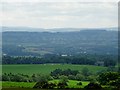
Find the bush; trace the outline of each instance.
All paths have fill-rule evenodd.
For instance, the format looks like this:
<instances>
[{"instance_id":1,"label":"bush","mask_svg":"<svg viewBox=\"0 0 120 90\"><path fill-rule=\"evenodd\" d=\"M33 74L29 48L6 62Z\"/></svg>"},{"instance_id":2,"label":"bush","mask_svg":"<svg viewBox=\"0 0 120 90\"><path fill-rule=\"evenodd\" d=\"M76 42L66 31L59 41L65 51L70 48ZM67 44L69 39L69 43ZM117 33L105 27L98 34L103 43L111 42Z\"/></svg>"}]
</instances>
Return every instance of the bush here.
<instances>
[{"instance_id":1,"label":"bush","mask_svg":"<svg viewBox=\"0 0 120 90\"><path fill-rule=\"evenodd\" d=\"M48 84L49 83L45 81L43 82L37 82L34 86L33 88L47 88Z\"/></svg>"},{"instance_id":2,"label":"bush","mask_svg":"<svg viewBox=\"0 0 120 90\"><path fill-rule=\"evenodd\" d=\"M79 73L78 70L73 70L69 69L65 70L59 69L54 69L56 70L52 71L50 75L54 77L55 78L57 78L62 75L69 76L70 75L74 75L74 76Z\"/></svg>"},{"instance_id":3,"label":"bush","mask_svg":"<svg viewBox=\"0 0 120 90\"><path fill-rule=\"evenodd\" d=\"M2 81L10 81L10 77L9 76L4 74L3 76L2 74Z\"/></svg>"},{"instance_id":4,"label":"bush","mask_svg":"<svg viewBox=\"0 0 120 90\"><path fill-rule=\"evenodd\" d=\"M62 84L66 83L65 84L68 82L68 77L63 75L59 77L60 79L60 83L64 83Z\"/></svg>"},{"instance_id":5,"label":"bush","mask_svg":"<svg viewBox=\"0 0 120 90\"><path fill-rule=\"evenodd\" d=\"M91 75L87 77L88 81L93 82L93 83L97 81L96 78L96 76Z\"/></svg>"},{"instance_id":6,"label":"bush","mask_svg":"<svg viewBox=\"0 0 120 90\"><path fill-rule=\"evenodd\" d=\"M100 74L98 78L98 81L101 83L99 84L105 85L109 85L112 81L114 84L114 80L115 82L120 76L120 74L117 72L106 72L101 74Z\"/></svg>"},{"instance_id":7,"label":"bush","mask_svg":"<svg viewBox=\"0 0 120 90\"><path fill-rule=\"evenodd\" d=\"M62 82L59 82L57 86L57 88L62 89L64 89L67 85L68 87L67 83L63 82L65 83Z\"/></svg>"},{"instance_id":8,"label":"bush","mask_svg":"<svg viewBox=\"0 0 120 90\"><path fill-rule=\"evenodd\" d=\"M76 77L73 75L69 75L68 78L70 80L76 80Z\"/></svg>"},{"instance_id":9,"label":"bush","mask_svg":"<svg viewBox=\"0 0 120 90\"><path fill-rule=\"evenodd\" d=\"M85 77L81 74L77 74L76 76L76 80L81 81L85 79Z\"/></svg>"},{"instance_id":10,"label":"bush","mask_svg":"<svg viewBox=\"0 0 120 90\"><path fill-rule=\"evenodd\" d=\"M102 88L100 84L96 83L92 83L90 82L87 86L83 87L88 90L88 89L101 90Z\"/></svg>"},{"instance_id":11,"label":"bush","mask_svg":"<svg viewBox=\"0 0 120 90\"><path fill-rule=\"evenodd\" d=\"M34 86L33 88L37 88L46 89L52 89L56 87L56 84L52 83L49 83L45 81L43 82L37 82Z\"/></svg>"},{"instance_id":12,"label":"bush","mask_svg":"<svg viewBox=\"0 0 120 90\"><path fill-rule=\"evenodd\" d=\"M82 85L82 82L78 82L77 85Z\"/></svg>"},{"instance_id":13,"label":"bush","mask_svg":"<svg viewBox=\"0 0 120 90\"><path fill-rule=\"evenodd\" d=\"M69 85L67 85L68 79L68 77L63 75L59 77L60 79L59 84L58 82L57 88L65 88L65 87Z\"/></svg>"},{"instance_id":14,"label":"bush","mask_svg":"<svg viewBox=\"0 0 120 90\"><path fill-rule=\"evenodd\" d=\"M14 81L18 82L22 82L23 78L22 76L18 75L14 75Z\"/></svg>"},{"instance_id":15,"label":"bush","mask_svg":"<svg viewBox=\"0 0 120 90\"><path fill-rule=\"evenodd\" d=\"M49 83L48 85L48 89L52 89L56 87L56 84L54 83Z\"/></svg>"}]
</instances>

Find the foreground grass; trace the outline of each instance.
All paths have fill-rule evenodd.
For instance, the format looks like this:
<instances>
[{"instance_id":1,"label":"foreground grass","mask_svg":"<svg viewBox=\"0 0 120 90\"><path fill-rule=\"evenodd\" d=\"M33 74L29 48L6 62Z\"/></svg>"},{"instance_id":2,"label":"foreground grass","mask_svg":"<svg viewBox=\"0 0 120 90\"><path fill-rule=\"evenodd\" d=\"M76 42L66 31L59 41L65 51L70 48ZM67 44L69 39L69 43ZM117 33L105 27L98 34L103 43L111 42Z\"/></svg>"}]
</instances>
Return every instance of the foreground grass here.
<instances>
[{"instance_id":1,"label":"foreground grass","mask_svg":"<svg viewBox=\"0 0 120 90\"><path fill-rule=\"evenodd\" d=\"M35 84L35 82L29 83L31 82L12 82L6 81L8 82L2 82L2 87L12 87L16 88L14 87L23 88L33 88L33 87Z\"/></svg>"},{"instance_id":2,"label":"foreground grass","mask_svg":"<svg viewBox=\"0 0 120 90\"><path fill-rule=\"evenodd\" d=\"M9 81L5 82L0 82L0 85L2 83L2 87L3 89L1 90L45 90L43 89L33 89L33 86L37 83L33 82L32 83L28 82L7 82ZM78 90L82 90L86 85L88 85L89 82L85 81L81 81L82 83L82 85L78 85L76 84L80 81L73 80L69 80L68 84L68 88L71 88L71 90L74 88L82 88ZM101 90L118 90L114 88L115 87L105 86L101 86L104 88ZM48 82L58 83L60 81L58 80L53 80L51 81ZM59 88L58 90L60 90Z\"/></svg>"},{"instance_id":3,"label":"foreground grass","mask_svg":"<svg viewBox=\"0 0 120 90\"><path fill-rule=\"evenodd\" d=\"M73 80L69 80L68 83L68 87L71 88L84 88L87 84L88 86L89 81L79 81ZM57 83L60 81L58 80L53 80L49 82ZM80 83L78 82L82 82L82 85L77 85L77 83Z\"/></svg>"},{"instance_id":4,"label":"foreground grass","mask_svg":"<svg viewBox=\"0 0 120 90\"><path fill-rule=\"evenodd\" d=\"M2 87L5 88L11 87L12 89L12 87L17 88L33 88L33 86L37 83L33 82L32 83L28 82L10 82L6 81L8 82L2 82ZM80 81L73 80L69 80L68 85L69 88L84 88L84 86L88 85L89 82L83 81L82 80L82 85L78 85L76 84ZM60 81L58 80L51 80L53 81L48 81L51 82L57 83Z\"/></svg>"},{"instance_id":5,"label":"foreground grass","mask_svg":"<svg viewBox=\"0 0 120 90\"><path fill-rule=\"evenodd\" d=\"M29 75L36 74L50 74L50 72L58 68L61 69L65 70L66 69L77 70L81 71L83 68L87 67L91 72L95 73L101 70L105 70L107 68L105 67L100 66L86 65L79 65L65 64L33 64L25 65L21 64L19 65L2 65L2 73L11 73L9 72L14 73L21 73Z\"/></svg>"}]
</instances>

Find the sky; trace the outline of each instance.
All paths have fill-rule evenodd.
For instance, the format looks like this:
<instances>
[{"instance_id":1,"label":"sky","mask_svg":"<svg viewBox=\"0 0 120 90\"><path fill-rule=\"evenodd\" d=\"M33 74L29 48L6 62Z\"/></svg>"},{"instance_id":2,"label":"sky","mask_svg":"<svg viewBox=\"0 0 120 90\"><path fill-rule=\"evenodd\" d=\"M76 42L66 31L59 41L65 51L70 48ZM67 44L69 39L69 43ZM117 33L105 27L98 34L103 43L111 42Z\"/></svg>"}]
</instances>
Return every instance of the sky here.
<instances>
[{"instance_id":1,"label":"sky","mask_svg":"<svg viewBox=\"0 0 120 90\"><path fill-rule=\"evenodd\" d=\"M118 8L117 3L111 2L105 2L101 3L97 2L2 2L1 4L2 6L2 10L1 8L0 12L2 19L2 26L19 27L24 27L43 28L83 28L101 28L108 27L106 28L113 27L117 27L118 13Z\"/></svg>"}]
</instances>

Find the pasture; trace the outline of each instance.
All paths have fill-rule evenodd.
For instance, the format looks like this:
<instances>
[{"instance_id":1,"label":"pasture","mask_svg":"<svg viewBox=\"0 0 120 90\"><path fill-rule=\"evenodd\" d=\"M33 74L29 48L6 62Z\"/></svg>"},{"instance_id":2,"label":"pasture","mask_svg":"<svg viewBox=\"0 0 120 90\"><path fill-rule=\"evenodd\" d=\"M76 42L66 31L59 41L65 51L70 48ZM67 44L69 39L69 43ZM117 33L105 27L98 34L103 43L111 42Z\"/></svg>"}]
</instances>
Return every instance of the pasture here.
<instances>
[{"instance_id":1,"label":"pasture","mask_svg":"<svg viewBox=\"0 0 120 90\"><path fill-rule=\"evenodd\" d=\"M11 87L16 88L33 88L33 87L35 84L35 82L30 82L32 83L28 82L12 82L6 81L8 82L2 82L2 87L4 88L9 87L13 88ZM85 86L90 82L82 81L82 85L78 85L76 84L80 81L70 80L69 79L68 86L70 88L84 88L84 86ZM48 82L56 82L56 83L60 81L58 80L53 80Z\"/></svg>"},{"instance_id":2,"label":"pasture","mask_svg":"<svg viewBox=\"0 0 120 90\"><path fill-rule=\"evenodd\" d=\"M19 64L17 65L2 65L2 73L20 73L29 75L36 74L50 74L50 72L54 70L59 68L60 69L65 70L66 69L77 70L81 71L82 69L86 67L86 68L90 69L88 70L94 73L98 72L99 71L104 70L107 68L105 67L100 66L86 65L80 65L66 64L31 64L25 65L27 64L23 65L25 64Z\"/></svg>"}]
</instances>

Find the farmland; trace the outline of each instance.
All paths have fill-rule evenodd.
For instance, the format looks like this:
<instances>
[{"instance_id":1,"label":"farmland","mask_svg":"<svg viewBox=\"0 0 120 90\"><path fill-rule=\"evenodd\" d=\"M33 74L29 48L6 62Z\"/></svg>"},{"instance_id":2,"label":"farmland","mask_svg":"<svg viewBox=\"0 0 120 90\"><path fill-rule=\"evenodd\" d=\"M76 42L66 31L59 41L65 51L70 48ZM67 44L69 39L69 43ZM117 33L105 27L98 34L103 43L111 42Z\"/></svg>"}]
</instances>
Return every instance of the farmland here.
<instances>
[{"instance_id":1,"label":"farmland","mask_svg":"<svg viewBox=\"0 0 120 90\"><path fill-rule=\"evenodd\" d=\"M29 82L2 82L2 86L3 88L7 87L11 87L12 89L12 87L17 88L33 88L33 87L35 84L35 82L29 83L31 82L27 83ZM78 85L76 84L80 81L70 80L69 79L68 86L70 88L82 88L88 84L90 82L82 81L82 83L84 85ZM59 80L51 80L53 81L48 81L51 82L59 82Z\"/></svg>"},{"instance_id":2,"label":"farmland","mask_svg":"<svg viewBox=\"0 0 120 90\"><path fill-rule=\"evenodd\" d=\"M53 33L49 32L3 32L3 42L2 47L3 45L2 51L3 55L2 60L2 72L0 73L2 77L2 82L0 82L0 84L2 83L3 90L10 90L4 88L9 88L18 90L18 88L22 88L22 90L27 90L35 88L44 89L57 88L55 89L68 88L95 88L100 89L105 87L102 85L113 85L114 88L119 88L119 81L120 75L117 71L117 67L115 67L117 64L117 51L118 47L116 46L118 40L117 36L117 32L112 32L104 30L94 30L90 31L86 30L85 31L71 32L57 32ZM114 80L108 77L113 77L114 79L114 75L116 77ZM114 82L118 83L116 84L118 85L114 85ZM106 80L106 78L108 79L110 80ZM90 87L93 86L95 87Z\"/></svg>"},{"instance_id":3,"label":"farmland","mask_svg":"<svg viewBox=\"0 0 120 90\"><path fill-rule=\"evenodd\" d=\"M2 87L15 87L24 88L22 87L27 88L32 88L34 86L35 82L30 83L24 82L12 82L6 81L8 82L2 82Z\"/></svg>"},{"instance_id":4,"label":"farmland","mask_svg":"<svg viewBox=\"0 0 120 90\"><path fill-rule=\"evenodd\" d=\"M89 70L90 71L94 73L98 72L99 71L104 70L107 68L105 67L99 66L85 65L78 65L64 64L36 64L32 65L34 64L28 64L30 65L26 64L26 65L21 64L19 65L3 65L2 68L2 73L21 73L30 75L35 74L50 74L50 72L56 69L58 69L58 68L63 70L68 69L81 71L83 68L87 67Z\"/></svg>"}]
</instances>

